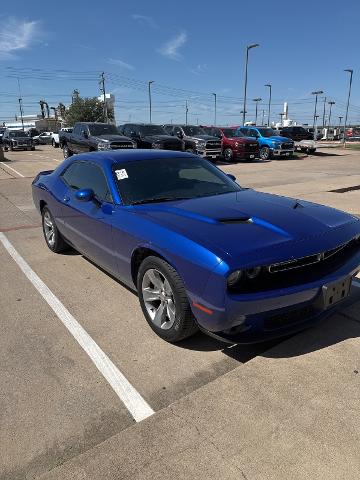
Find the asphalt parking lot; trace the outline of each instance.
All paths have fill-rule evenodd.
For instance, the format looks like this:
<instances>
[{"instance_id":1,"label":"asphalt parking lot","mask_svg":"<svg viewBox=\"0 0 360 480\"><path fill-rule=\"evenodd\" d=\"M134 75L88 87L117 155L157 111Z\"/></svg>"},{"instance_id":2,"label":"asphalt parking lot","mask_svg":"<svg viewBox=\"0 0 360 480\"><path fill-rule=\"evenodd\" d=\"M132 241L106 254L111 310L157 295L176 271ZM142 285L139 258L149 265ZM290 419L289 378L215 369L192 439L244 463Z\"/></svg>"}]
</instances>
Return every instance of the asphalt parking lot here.
<instances>
[{"instance_id":1,"label":"asphalt parking lot","mask_svg":"<svg viewBox=\"0 0 360 480\"><path fill-rule=\"evenodd\" d=\"M38 171L54 169L62 161L62 152L49 146L39 146L35 152L7 152L7 161L0 163L0 231L20 256L130 383L156 414L138 424L114 390L29 279L23 273L1 243L0 402L0 480L10 480L44 478L150 478L150 459L163 458L164 470L158 470L154 478L207 478L213 471L202 465L205 475L196 477L196 470L187 470L193 477L177 475L173 458L166 467L163 450L173 451L174 445L161 444L159 439L164 433L168 413L180 408L207 439L217 430L218 437L210 445L200 441L199 447L202 457L218 463L213 478L311 478L313 472L320 478L356 478L359 470L359 420L355 418L359 397L360 280L353 286L350 298L339 313L328 319L321 326L284 340L252 346L227 345L200 334L177 345L166 344L146 326L136 295L73 250L57 256L49 251L43 239L39 216L32 203L31 182ZM261 162L229 164L219 163L220 168L235 175L241 185L264 191L326 204L360 216L360 153L338 149L322 149L315 155ZM220 435L220 429L235 431L228 418L234 414L232 399L241 394L249 415L234 422L243 434L238 450ZM186 440L189 450L196 442L193 431L188 431L181 422L173 420L167 428L180 434L175 438L179 445ZM303 399L304 416L299 419L299 429L292 428L290 407L297 405L296 396ZM307 448L297 450L308 458L319 447L324 456L316 461L318 452L308 465L293 453L305 439ZM278 454L289 468L282 477L272 461ZM257 401L262 409L259 417L268 419L258 423L253 409ZM260 449L267 469L254 460ZM264 430L269 442L256 444ZM199 411L203 401L213 415ZM104 461L88 467L97 454ZM226 460L223 449L231 452L232 460ZM198 459L194 453L187 462L196 464ZM308 393L301 387L308 375ZM119 458L109 468L110 456ZM307 435L295 438L303 427ZM135 455L134 438L141 450ZM226 390L228 397L221 402L221 396ZM109 443L112 439L117 442L117 449ZM133 447L130 453L125 448L127 443ZM145 446L147 440L151 446L147 452ZM269 413L268 405L277 406ZM126 462L125 472L119 465ZM321 461L326 469L320 472ZM232 469L226 470L229 461Z\"/></svg>"}]
</instances>

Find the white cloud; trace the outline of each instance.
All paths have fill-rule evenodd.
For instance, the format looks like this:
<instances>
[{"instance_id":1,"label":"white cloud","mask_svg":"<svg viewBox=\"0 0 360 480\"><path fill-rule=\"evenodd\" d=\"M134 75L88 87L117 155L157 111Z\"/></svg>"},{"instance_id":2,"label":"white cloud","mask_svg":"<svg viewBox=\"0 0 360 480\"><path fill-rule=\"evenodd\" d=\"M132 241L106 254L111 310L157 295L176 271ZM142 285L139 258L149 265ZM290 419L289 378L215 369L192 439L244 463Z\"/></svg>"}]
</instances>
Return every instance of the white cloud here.
<instances>
[{"instance_id":1,"label":"white cloud","mask_svg":"<svg viewBox=\"0 0 360 480\"><path fill-rule=\"evenodd\" d=\"M29 22L14 18L4 19L0 28L0 58L11 58L15 52L28 48L36 39L38 35L38 21L29 21Z\"/></svg>"},{"instance_id":2,"label":"white cloud","mask_svg":"<svg viewBox=\"0 0 360 480\"><path fill-rule=\"evenodd\" d=\"M108 61L109 64L111 64L124 68L128 70L134 70L134 66L131 65L119 59L117 59L109 58Z\"/></svg>"},{"instance_id":3,"label":"white cloud","mask_svg":"<svg viewBox=\"0 0 360 480\"><path fill-rule=\"evenodd\" d=\"M208 67L207 64L199 64L194 68L189 70L194 74L199 75L204 72L206 71Z\"/></svg>"},{"instance_id":4,"label":"white cloud","mask_svg":"<svg viewBox=\"0 0 360 480\"><path fill-rule=\"evenodd\" d=\"M164 56L170 59L175 60L180 60L183 56L179 53L179 49L187 42L187 36L186 32L182 32L179 34L171 39L162 46L159 50L160 53Z\"/></svg>"},{"instance_id":5,"label":"white cloud","mask_svg":"<svg viewBox=\"0 0 360 480\"><path fill-rule=\"evenodd\" d=\"M152 17L138 14L132 14L131 16L133 20L134 20L142 24L146 24L148 26L152 28L158 28L158 25L157 25Z\"/></svg>"}]
</instances>

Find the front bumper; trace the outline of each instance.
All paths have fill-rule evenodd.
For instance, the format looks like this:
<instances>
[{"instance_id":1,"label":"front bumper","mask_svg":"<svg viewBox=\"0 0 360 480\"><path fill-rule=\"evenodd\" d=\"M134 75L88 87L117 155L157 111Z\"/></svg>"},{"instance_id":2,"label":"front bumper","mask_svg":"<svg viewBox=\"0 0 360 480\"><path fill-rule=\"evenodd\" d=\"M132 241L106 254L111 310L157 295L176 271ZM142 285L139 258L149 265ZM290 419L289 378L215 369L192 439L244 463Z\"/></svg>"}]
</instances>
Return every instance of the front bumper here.
<instances>
[{"instance_id":1,"label":"front bumper","mask_svg":"<svg viewBox=\"0 0 360 480\"><path fill-rule=\"evenodd\" d=\"M290 156L294 154L294 149L285 149L287 150L279 149L272 149L272 152L274 156Z\"/></svg>"},{"instance_id":2,"label":"front bumper","mask_svg":"<svg viewBox=\"0 0 360 480\"><path fill-rule=\"evenodd\" d=\"M212 158L214 159L220 157L222 154L221 149L211 149L212 150L208 149L204 150L197 150L196 153L203 158Z\"/></svg>"},{"instance_id":3,"label":"front bumper","mask_svg":"<svg viewBox=\"0 0 360 480\"><path fill-rule=\"evenodd\" d=\"M246 159L257 159L261 156L260 155L259 151L249 151L237 150L233 150L233 153L235 158Z\"/></svg>"},{"instance_id":4,"label":"front bumper","mask_svg":"<svg viewBox=\"0 0 360 480\"><path fill-rule=\"evenodd\" d=\"M345 299L340 301L330 308L325 308L323 302L324 286L356 275L360 269L360 252L335 272L323 278L308 284L295 286L290 288L247 294L231 294L225 291L223 307L218 307L200 299L196 299L193 303L204 305L213 314L209 314L192 307L200 328L210 335L234 343L254 343L288 335L312 326L341 307ZM212 286L208 285L207 289L211 292Z\"/></svg>"}]
</instances>

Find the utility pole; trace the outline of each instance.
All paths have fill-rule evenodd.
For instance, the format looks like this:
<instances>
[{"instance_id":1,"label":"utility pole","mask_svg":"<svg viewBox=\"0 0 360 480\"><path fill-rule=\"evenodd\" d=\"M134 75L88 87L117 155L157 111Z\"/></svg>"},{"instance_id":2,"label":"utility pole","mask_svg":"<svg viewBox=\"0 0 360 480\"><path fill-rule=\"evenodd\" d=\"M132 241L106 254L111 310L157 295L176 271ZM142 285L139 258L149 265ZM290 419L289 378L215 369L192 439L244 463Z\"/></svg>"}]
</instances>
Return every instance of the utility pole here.
<instances>
[{"instance_id":1,"label":"utility pole","mask_svg":"<svg viewBox=\"0 0 360 480\"><path fill-rule=\"evenodd\" d=\"M242 122L243 126L245 124L246 106L247 87L248 75L248 64L249 50L253 48L255 48L259 46L259 44L251 44L246 47L245 66L245 72L244 91L243 108L242 112L243 112Z\"/></svg>"},{"instance_id":2,"label":"utility pole","mask_svg":"<svg viewBox=\"0 0 360 480\"><path fill-rule=\"evenodd\" d=\"M349 104L351 92L352 81L353 73L353 69L346 69L343 71L350 73L349 86L348 96L347 103L346 113L344 123L344 134L343 138L344 146L345 148L346 136L346 129L348 116Z\"/></svg>"},{"instance_id":3,"label":"utility pole","mask_svg":"<svg viewBox=\"0 0 360 480\"><path fill-rule=\"evenodd\" d=\"M323 114L322 125L324 129L325 123L325 114L326 104L327 98L325 95L324 99L323 110Z\"/></svg>"},{"instance_id":4,"label":"utility pole","mask_svg":"<svg viewBox=\"0 0 360 480\"><path fill-rule=\"evenodd\" d=\"M212 93L212 94L214 97L214 126L218 125L217 124L217 95L216 93Z\"/></svg>"},{"instance_id":5,"label":"utility pole","mask_svg":"<svg viewBox=\"0 0 360 480\"><path fill-rule=\"evenodd\" d=\"M320 95L324 93L323 91L319 90L317 91L312 92L312 95L315 95L315 104L313 122L314 135L314 139L316 142L317 132L316 124L317 112L317 105L318 95Z\"/></svg>"},{"instance_id":6,"label":"utility pole","mask_svg":"<svg viewBox=\"0 0 360 480\"><path fill-rule=\"evenodd\" d=\"M186 99L185 110L185 125L189 124L188 123L188 103Z\"/></svg>"},{"instance_id":7,"label":"utility pole","mask_svg":"<svg viewBox=\"0 0 360 480\"><path fill-rule=\"evenodd\" d=\"M262 100L259 96L258 98L254 98L253 101L255 102L256 106L255 121L255 125L257 125L258 108L258 102Z\"/></svg>"},{"instance_id":8,"label":"utility pole","mask_svg":"<svg viewBox=\"0 0 360 480\"><path fill-rule=\"evenodd\" d=\"M329 129L331 125L330 121L331 123L331 115L332 105L336 104L335 103L335 101L329 101L328 104L330 105L329 109L328 124Z\"/></svg>"},{"instance_id":9,"label":"utility pole","mask_svg":"<svg viewBox=\"0 0 360 480\"><path fill-rule=\"evenodd\" d=\"M150 125L152 122L152 106L151 89L151 84L155 82L153 81L149 81L148 83L148 87L149 105L149 119Z\"/></svg>"},{"instance_id":10,"label":"utility pole","mask_svg":"<svg viewBox=\"0 0 360 480\"><path fill-rule=\"evenodd\" d=\"M19 104L20 114L21 118L22 130L24 131L23 113L22 97L21 93L20 82L19 78L17 78L19 94L19 100L18 98Z\"/></svg>"},{"instance_id":11,"label":"utility pole","mask_svg":"<svg viewBox=\"0 0 360 480\"><path fill-rule=\"evenodd\" d=\"M344 116L340 116L338 117L339 119L339 131L341 137L341 124L343 117Z\"/></svg>"},{"instance_id":12,"label":"utility pole","mask_svg":"<svg viewBox=\"0 0 360 480\"><path fill-rule=\"evenodd\" d=\"M267 126L270 126L270 114L271 108L272 90L272 85L270 84L265 84L264 86L269 88L269 95L268 112L268 121Z\"/></svg>"},{"instance_id":13,"label":"utility pole","mask_svg":"<svg viewBox=\"0 0 360 480\"><path fill-rule=\"evenodd\" d=\"M264 126L264 117L265 111L263 108L262 113L262 126Z\"/></svg>"},{"instance_id":14,"label":"utility pole","mask_svg":"<svg viewBox=\"0 0 360 480\"><path fill-rule=\"evenodd\" d=\"M105 75L103 71L101 75L100 74L100 79L99 83L100 87L100 91L103 96L103 115L105 123L109 123L108 115L108 111L106 98L105 79Z\"/></svg>"}]
</instances>

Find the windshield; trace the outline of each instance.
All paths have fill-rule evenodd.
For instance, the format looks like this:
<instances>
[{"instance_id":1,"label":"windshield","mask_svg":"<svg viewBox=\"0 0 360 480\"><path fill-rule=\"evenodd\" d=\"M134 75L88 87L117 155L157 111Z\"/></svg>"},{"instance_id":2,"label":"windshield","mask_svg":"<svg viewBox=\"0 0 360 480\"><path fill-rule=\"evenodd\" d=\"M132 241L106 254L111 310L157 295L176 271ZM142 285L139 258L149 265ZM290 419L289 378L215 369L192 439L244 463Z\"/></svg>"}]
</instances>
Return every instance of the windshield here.
<instances>
[{"instance_id":1,"label":"windshield","mask_svg":"<svg viewBox=\"0 0 360 480\"><path fill-rule=\"evenodd\" d=\"M272 128L258 128L258 130L260 133L262 137L271 137L276 135L276 134Z\"/></svg>"},{"instance_id":2,"label":"windshield","mask_svg":"<svg viewBox=\"0 0 360 480\"><path fill-rule=\"evenodd\" d=\"M182 127L186 136L207 135L206 134L206 133L201 127L195 126L185 126L183 127Z\"/></svg>"},{"instance_id":3,"label":"windshield","mask_svg":"<svg viewBox=\"0 0 360 480\"><path fill-rule=\"evenodd\" d=\"M241 188L224 173L219 169L206 160L182 157L166 158L129 162L113 165L114 176L122 200L125 204L146 203L154 201L167 201L179 199L187 199L222 194L241 190Z\"/></svg>"},{"instance_id":4,"label":"windshield","mask_svg":"<svg viewBox=\"0 0 360 480\"><path fill-rule=\"evenodd\" d=\"M225 128L223 129L222 129L224 136L228 138L240 137L244 137L244 135L241 131L234 128Z\"/></svg>"},{"instance_id":5,"label":"windshield","mask_svg":"<svg viewBox=\"0 0 360 480\"><path fill-rule=\"evenodd\" d=\"M145 125L139 127L140 134L145 136L148 135L168 135L164 128L160 126L156 125Z\"/></svg>"},{"instance_id":6,"label":"windshield","mask_svg":"<svg viewBox=\"0 0 360 480\"><path fill-rule=\"evenodd\" d=\"M18 137L27 137L29 136L28 133L21 130L17 131L15 131L9 132L9 137L13 138Z\"/></svg>"},{"instance_id":7,"label":"windshield","mask_svg":"<svg viewBox=\"0 0 360 480\"><path fill-rule=\"evenodd\" d=\"M120 134L116 126L108 124L90 124L89 127L90 134L93 136L110 135L120 135Z\"/></svg>"}]
</instances>

